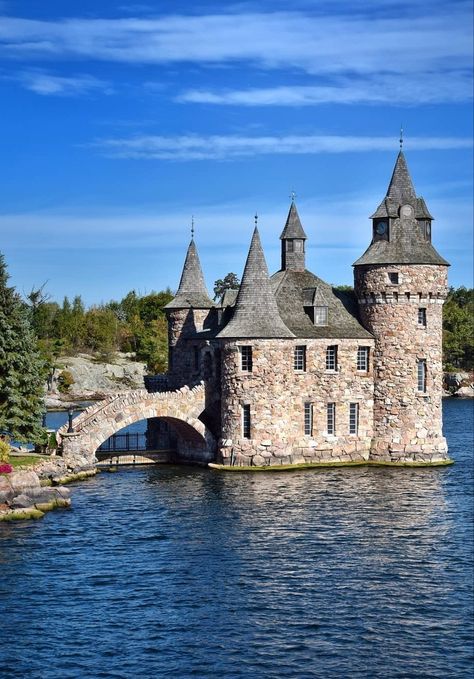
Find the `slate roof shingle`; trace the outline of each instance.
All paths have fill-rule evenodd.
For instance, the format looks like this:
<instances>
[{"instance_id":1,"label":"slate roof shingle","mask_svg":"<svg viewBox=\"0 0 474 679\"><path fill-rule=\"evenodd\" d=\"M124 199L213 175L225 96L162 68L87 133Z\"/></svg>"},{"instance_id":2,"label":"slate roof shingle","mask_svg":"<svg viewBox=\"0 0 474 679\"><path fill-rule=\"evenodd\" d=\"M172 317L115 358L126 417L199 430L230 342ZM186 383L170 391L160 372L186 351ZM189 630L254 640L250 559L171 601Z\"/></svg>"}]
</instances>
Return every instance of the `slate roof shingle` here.
<instances>
[{"instance_id":1,"label":"slate roof shingle","mask_svg":"<svg viewBox=\"0 0 474 679\"><path fill-rule=\"evenodd\" d=\"M214 305L209 296L207 291L201 266L196 246L193 237L189 244L178 289L174 298L165 307L165 309L199 308L202 309L212 308Z\"/></svg>"}]
</instances>

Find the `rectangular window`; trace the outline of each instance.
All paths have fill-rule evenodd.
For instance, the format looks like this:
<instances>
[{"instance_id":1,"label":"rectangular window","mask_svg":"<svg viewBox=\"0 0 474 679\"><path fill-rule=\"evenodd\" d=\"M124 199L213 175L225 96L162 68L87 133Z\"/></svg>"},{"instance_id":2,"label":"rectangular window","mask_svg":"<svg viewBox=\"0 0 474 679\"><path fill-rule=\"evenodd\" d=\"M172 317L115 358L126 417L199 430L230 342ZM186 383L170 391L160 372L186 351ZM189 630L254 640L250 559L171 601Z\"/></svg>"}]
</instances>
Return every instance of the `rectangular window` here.
<instances>
[{"instance_id":1,"label":"rectangular window","mask_svg":"<svg viewBox=\"0 0 474 679\"><path fill-rule=\"evenodd\" d=\"M337 371L337 345L327 346L326 355L326 370L331 371Z\"/></svg>"},{"instance_id":2,"label":"rectangular window","mask_svg":"<svg viewBox=\"0 0 474 679\"><path fill-rule=\"evenodd\" d=\"M349 418L349 434L358 434L359 418L359 403L350 403Z\"/></svg>"},{"instance_id":3,"label":"rectangular window","mask_svg":"<svg viewBox=\"0 0 474 679\"><path fill-rule=\"evenodd\" d=\"M294 371L306 371L306 346L296 346L294 350Z\"/></svg>"},{"instance_id":4,"label":"rectangular window","mask_svg":"<svg viewBox=\"0 0 474 679\"><path fill-rule=\"evenodd\" d=\"M294 241L292 240L287 240L286 244L286 248L287 252L294 252Z\"/></svg>"},{"instance_id":5,"label":"rectangular window","mask_svg":"<svg viewBox=\"0 0 474 679\"><path fill-rule=\"evenodd\" d=\"M328 326L328 306L314 306L314 325L319 326Z\"/></svg>"},{"instance_id":6,"label":"rectangular window","mask_svg":"<svg viewBox=\"0 0 474 679\"><path fill-rule=\"evenodd\" d=\"M241 362L241 370L247 372L252 372L253 365L252 358L252 346L240 346Z\"/></svg>"},{"instance_id":7,"label":"rectangular window","mask_svg":"<svg viewBox=\"0 0 474 679\"><path fill-rule=\"evenodd\" d=\"M336 423L335 418L336 414L335 409L335 403L327 403L327 434L334 435L336 432Z\"/></svg>"},{"instance_id":8,"label":"rectangular window","mask_svg":"<svg viewBox=\"0 0 474 679\"><path fill-rule=\"evenodd\" d=\"M359 346L357 353L357 370L367 372L369 369L369 351L370 351L369 347Z\"/></svg>"},{"instance_id":9,"label":"rectangular window","mask_svg":"<svg viewBox=\"0 0 474 679\"><path fill-rule=\"evenodd\" d=\"M396 272L388 272L389 282L393 285L398 285L399 283L399 274Z\"/></svg>"},{"instance_id":10,"label":"rectangular window","mask_svg":"<svg viewBox=\"0 0 474 679\"><path fill-rule=\"evenodd\" d=\"M424 327L428 326L427 325L426 308L419 308L418 311L418 325Z\"/></svg>"},{"instance_id":11,"label":"rectangular window","mask_svg":"<svg viewBox=\"0 0 474 679\"><path fill-rule=\"evenodd\" d=\"M426 373L427 375L426 360L424 359L417 359L417 386L419 392L426 392Z\"/></svg>"},{"instance_id":12,"label":"rectangular window","mask_svg":"<svg viewBox=\"0 0 474 679\"><path fill-rule=\"evenodd\" d=\"M305 402L304 405L304 434L307 435L312 436L313 432L313 404L310 402Z\"/></svg>"},{"instance_id":13,"label":"rectangular window","mask_svg":"<svg viewBox=\"0 0 474 679\"><path fill-rule=\"evenodd\" d=\"M242 406L242 434L244 438L251 439L251 422L250 405L247 404Z\"/></svg>"}]
</instances>

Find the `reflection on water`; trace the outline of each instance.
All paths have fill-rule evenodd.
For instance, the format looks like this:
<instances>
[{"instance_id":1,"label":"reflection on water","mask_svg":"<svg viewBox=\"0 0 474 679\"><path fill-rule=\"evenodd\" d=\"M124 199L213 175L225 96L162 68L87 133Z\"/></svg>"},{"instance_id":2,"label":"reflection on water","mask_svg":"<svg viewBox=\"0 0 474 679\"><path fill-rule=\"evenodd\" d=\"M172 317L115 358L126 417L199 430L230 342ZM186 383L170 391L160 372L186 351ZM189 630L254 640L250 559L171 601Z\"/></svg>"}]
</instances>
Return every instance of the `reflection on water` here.
<instances>
[{"instance_id":1,"label":"reflection on water","mask_svg":"<svg viewBox=\"0 0 474 679\"><path fill-rule=\"evenodd\" d=\"M75 487L73 510L50 513L41 522L0 526L0 594L5 612L0 637L1 676L55 679L82 677L223 677L227 678L392 677L471 677L472 647L472 425L469 402L446 402L446 433L456 465L448 468L418 469L350 468L287 473L226 474L185 467L158 467L107 474Z\"/></svg>"}]
</instances>

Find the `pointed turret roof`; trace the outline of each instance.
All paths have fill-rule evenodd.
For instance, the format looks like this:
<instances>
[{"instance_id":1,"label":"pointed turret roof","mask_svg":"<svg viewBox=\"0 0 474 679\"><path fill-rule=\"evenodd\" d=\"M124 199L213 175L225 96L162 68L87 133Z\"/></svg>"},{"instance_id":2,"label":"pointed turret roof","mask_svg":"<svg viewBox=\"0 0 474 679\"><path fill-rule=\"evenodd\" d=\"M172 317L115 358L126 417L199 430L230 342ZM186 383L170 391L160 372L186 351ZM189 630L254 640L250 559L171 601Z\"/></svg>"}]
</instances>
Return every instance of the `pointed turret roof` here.
<instances>
[{"instance_id":1,"label":"pointed turret roof","mask_svg":"<svg viewBox=\"0 0 474 679\"><path fill-rule=\"evenodd\" d=\"M202 270L196 246L192 237L188 248L178 289L176 294L172 301L166 305L165 309L190 308L211 308L214 304L209 297L206 287Z\"/></svg>"},{"instance_id":2,"label":"pointed turret roof","mask_svg":"<svg viewBox=\"0 0 474 679\"><path fill-rule=\"evenodd\" d=\"M221 338L290 338L294 336L281 319L269 276L267 267L257 227L255 227L233 315L230 321L216 337Z\"/></svg>"},{"instance_id":3,"label":"pointed turret roof","mask_svg":"<svg viewBox=\"0 0 474 679\"><path fill-rule=\"evenodd\" d=\"M307 239L307 237L302 226L294 200L292 200L285 226L281 235L279 239Z\"/></svg>"},{"instance_id":4,"label":"pointed turret roof","mask_svg":"<svg viewBox=\"0 0 474 679\"><path fill-rule=\"evenodd\" d=\"M390 219L389 239L375 237L365 253L356 261L354 265L385 264L429 264L448 265L447 261L439 255L429 240L424 236L418 220L429 220L433 219L423 198L417 197L404 155L401 150L398 155L386 195L371 219ZM412 210L402 214L401 206L411 206Z\"/></svg>"}]
</instances>

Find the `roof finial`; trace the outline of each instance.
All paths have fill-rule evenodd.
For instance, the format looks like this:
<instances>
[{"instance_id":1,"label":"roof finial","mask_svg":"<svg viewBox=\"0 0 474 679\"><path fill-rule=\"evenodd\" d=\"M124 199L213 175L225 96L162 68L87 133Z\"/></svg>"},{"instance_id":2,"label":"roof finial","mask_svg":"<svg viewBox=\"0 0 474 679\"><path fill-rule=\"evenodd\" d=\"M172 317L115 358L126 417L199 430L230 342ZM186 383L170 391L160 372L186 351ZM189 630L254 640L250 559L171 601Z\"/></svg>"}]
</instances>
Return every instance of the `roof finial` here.
<instances>
[{"instance_id":1,"label":"roof finial","mask_svg":"<svg viewBox=\"0 0 474 679\"><path fill-rule=\"evenodd\" d=\"M194 234L195 230L194 223L194 215L192 215L191 224L191 238L194 239Z\"/></svg>"},{"instance_id":2,"label":"roof finial","mask_svg":"<svg viewBox=\"0 0 474 679\"><path fill-rule=\"evenodd\" d=\"M256 212L254 217L255 227L256 228L257 228L258 220L258 213Z\"/></svg>"},{"instance_id":3,"label":"roof finial","mask_svg":"<svg viewBox=\"0 0 474 679\"><path fill-rule=\"evenodd\" d=\"M293 204L295 202L296 194L294 190L292 190L290 194L290 198Z\"/></svg>"},{"instance_id":4,"label":"roof finial","mask_svg":"<svg viewBox=\"0 0 474 679\"><path fill-rule=\"evenodd\" d=\"M403 144L403 128L401 124L400 131L400 137L399 141L400 145L400 150L402 150Z\"/></svg>"}]
</instances>

